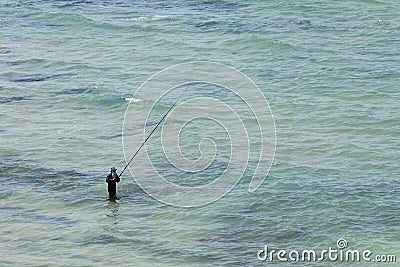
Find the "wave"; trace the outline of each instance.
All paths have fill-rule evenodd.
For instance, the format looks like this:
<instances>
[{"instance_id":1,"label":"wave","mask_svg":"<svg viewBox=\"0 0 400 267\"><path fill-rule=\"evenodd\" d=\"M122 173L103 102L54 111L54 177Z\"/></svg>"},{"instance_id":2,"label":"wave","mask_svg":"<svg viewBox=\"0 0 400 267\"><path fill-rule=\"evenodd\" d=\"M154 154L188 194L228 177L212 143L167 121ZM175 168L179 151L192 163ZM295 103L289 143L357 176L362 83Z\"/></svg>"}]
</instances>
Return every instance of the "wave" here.
<instances>
[{"instance_id":1,"label":"wave","mask_svg":"<svg viewBox=\"0 0 400 267\"><path fill-rule=\"evenodd\" d=\"M172 17L161 15L155 15L153 16L141 16L129 18L124 19L122 20L129 21L155 21L162 20L173 19Z\"/></svg>"},{"instance_id":2,"label":"wave","mask_svg":"<svg viewBox=\"0 0 400 267\"><path fill-rule=\"evenodd\" d=\"M125 101L129 102L130 103L136 103L142 101L141 99L137 99L132 97L125 97Z\"/></svg>"}]
</instances>

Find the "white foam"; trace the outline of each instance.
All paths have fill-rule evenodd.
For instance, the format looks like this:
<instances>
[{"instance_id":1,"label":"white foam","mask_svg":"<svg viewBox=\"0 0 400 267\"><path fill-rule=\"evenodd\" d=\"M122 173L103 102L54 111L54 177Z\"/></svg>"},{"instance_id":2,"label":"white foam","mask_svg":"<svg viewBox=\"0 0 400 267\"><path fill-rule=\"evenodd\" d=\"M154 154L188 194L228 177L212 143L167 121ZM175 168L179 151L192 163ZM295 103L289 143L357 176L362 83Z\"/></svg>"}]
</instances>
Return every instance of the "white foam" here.
<instances>
[{"instance_id":1,"label":"white foam","mask_svg":"<svg viewBox=\"0 0 400 267\"><path fill-rule=\"evenodd\" d=\"M165 19L171 19L170 17L161 15L157 15L148 17L144 16L136 17L125 19L127 21L153 21Z\"/></svg>"},{"instance_id":2,"label":"white foam","mask_svg":"<svg viewBox=\"0 0 400 267\"><path fill-rule=\"evenodd\" d=\"M125 97L125 101L129 101L127 102L132 103L133 102L134 103L142 101L140 100L142 99L138 99L131 97Z\"/></svg>"}]
</instances>

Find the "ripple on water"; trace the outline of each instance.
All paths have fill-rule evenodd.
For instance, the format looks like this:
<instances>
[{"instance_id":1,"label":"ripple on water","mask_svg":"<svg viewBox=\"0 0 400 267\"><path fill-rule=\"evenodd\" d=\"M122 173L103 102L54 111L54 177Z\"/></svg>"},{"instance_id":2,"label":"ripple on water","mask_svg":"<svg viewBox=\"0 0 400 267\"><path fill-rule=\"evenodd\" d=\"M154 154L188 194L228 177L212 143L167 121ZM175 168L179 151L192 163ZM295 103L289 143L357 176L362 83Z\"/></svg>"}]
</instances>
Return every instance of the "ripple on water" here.
<instances>
[{"instance_id":1,"label":"ripple on water","mask_svg":"<svg viewBox=\"0 0 400 267\"><path fill-rule=\"evenodd\" d=\"M18 102L27 100L31 100L31 98L26 96L18 96L6 97L0 96L0 104L4 104L14 102Z\"/></svg>"},{"instance_id":2,"label":"ripple on water","mask_svg":"<svg viewBox=\"0 0 400 267\"><path fill-rule=\"evenodd\" d=\"M33 209L25 208L17 206L9 206L5 207L0 207L0 212L3 214L7 214L7 218L1 218L10 223L22 223L27 222L25 223L42 224L46 224L50 226L63 225L70 226L68 225L73 225L77 222L75 221L63 216L57 216L44 214L43 210L37 209Z\"/></svg>"},{"instance_id":3,"label":"ripple on water","mask_svg":"<svg viewBox=\"0 0 400 267\"><path fill-rule=\"evenodd\" d=\"M14 78L9 81L20 83L24 82L27 83L36 82L40 82L50 80L60 77L65 75L59 74L48 75L38 74L33 74L31 75L26 76L19 78Z\"/></svg>"}]
</instances>

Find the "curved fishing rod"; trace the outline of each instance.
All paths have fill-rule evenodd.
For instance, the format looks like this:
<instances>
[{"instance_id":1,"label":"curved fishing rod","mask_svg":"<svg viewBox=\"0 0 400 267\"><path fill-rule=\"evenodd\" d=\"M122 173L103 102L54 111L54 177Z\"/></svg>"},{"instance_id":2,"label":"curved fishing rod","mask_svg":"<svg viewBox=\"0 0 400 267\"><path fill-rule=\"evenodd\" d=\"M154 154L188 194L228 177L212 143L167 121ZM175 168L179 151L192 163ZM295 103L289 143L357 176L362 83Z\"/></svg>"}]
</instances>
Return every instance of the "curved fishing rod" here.
<instances>
[{"instance_id":1,"label":"curved fishing rod","mask_svg":"<svg viewBox=\"0 0 400 267\"><path fill-rule=\"evenodd\" d=\"M175 103L173 104L162 118L157 124L137 150L133 155L132 157L126 165L122 171L119 175L120 178L124 172L129 165L139 152L144 145L155 131L161 123L166 117L174 107L179 101L184 94L186 90L185 90Z\"/></svg>"}]
</instances>

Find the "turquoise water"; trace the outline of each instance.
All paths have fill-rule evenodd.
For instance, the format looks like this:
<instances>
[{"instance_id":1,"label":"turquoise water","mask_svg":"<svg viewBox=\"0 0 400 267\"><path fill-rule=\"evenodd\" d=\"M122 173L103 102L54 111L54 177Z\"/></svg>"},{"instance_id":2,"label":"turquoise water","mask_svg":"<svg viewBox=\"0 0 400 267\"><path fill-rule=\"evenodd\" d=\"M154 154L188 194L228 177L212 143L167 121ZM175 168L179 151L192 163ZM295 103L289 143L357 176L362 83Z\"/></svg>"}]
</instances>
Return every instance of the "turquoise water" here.
<instances>
[{"instance_id":1,"label":"turquoise water","mask_svg":"<svg viewBox=\"0 0 400 267\"><path fill-rule=\"evenodd\" d=\"M275 249L325 249L336 246L338 238L345 238L352 249L370 249L376 254L394 254L400 257L400 173L399 169L400 121L400 26L398 1L255 1L238 2L229 1L0 1L0 160L2 185L0 189L0 266L99 266L112 264L118 266L243 266L288 265L280 262L261 262L256 253L266 245ZM223 63L240 70L257 84L267 99L274 115L277 134L277 143L275 159L268 177L260 188L252 194L247 191L254 165L253 160L238 186L219 201L197 208L180 208L163 204L150 197L139 188L129 173L125 173L119 186L120 200L108 202L104 179L110 167L115 164L120 171L125 164L121 133L127 103L124 97L131 97L140 85L152 75L171 65L196 60L205 60ZM199 143L199 137L186 132L185 139L189 148ZM169 167L162 154L154 163L168 173ZM226 164L221 156L210 171L220 172ZM178 173L174 181L185 183L186 176ZM135 106L148 105L147 98L143 97ZM342 263L324 262L313 265L333 266ZM166 104L156 110L162 113L168 108ZM301 266L314 266L308 263L292 263ZM397 266L393 262L384 266Z\"/></svg>"}]
</instances>

